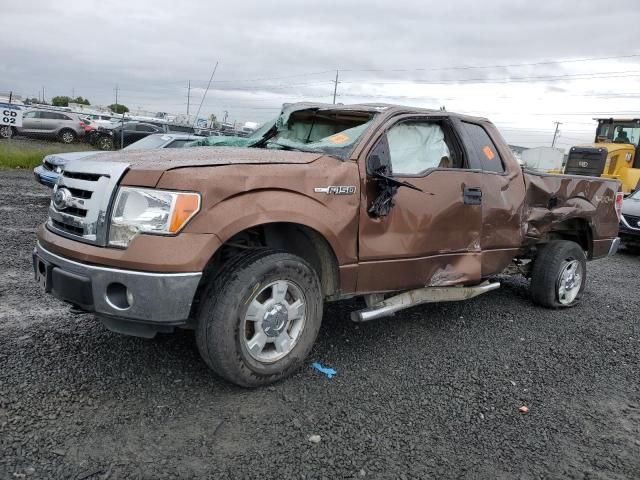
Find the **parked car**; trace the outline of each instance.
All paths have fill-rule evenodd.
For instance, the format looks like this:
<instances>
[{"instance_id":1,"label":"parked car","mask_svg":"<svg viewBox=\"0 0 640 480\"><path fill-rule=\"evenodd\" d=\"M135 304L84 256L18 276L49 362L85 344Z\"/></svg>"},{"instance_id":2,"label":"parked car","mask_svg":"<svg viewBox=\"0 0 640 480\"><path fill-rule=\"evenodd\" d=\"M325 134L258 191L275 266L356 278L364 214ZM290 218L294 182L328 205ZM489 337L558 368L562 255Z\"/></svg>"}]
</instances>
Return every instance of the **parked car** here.
<instances>
[{"instance_id":1,"label":"parked car","mask_svg":"<svg viewBox=\"0 0 640 480\"><path fill-rule=\"evenodd\" d=\"M112 115L104 114L86 113L81 115L88 118L93 121L97 125L104 126L116 122L120 121L122 117L117 117Z\"/></svg>"},{"instance_id":2,"label":"parked car","mask_svg":"<svg viewBox=\"0 0 640 480\"><path fill-rule=\"evenodd\" d=\"M48 187L53 187L62 171L67 163L72 160L77 160L97 155L105 152L94 151L88 151L61 153L51 154L44 157L42 164L38 166L33 170L36 181ZM196 139L193 135L179 134L152 134L124 148L123 151L142 150L160 148L181 148Z\"/></svg>"},{"instance_id":3,"label":"parked car","mask_svg":"<svg viewBox=\"0 0 640 480\"><path fill-rule=\"evenodd\" d=\"M390 105L331 105L308 103L286 105L278 119L246 138L225 138L232 144L244 143L244 147L200 148L104 154L94 159L69 162L57 183L45 224L39 229L33 256L34 275L44 291L95 315L113 332L148 337L180 327L195 329L196 345L206 364L220 376L245 388L268 384L284 378L303 365L314 344L323 316L323 302L362 296L367 307L351 312L352 321L365 322L427 302L462 301L500 288L496 275L522 274L529 278L532 301L553 310L578 305L587 281L587 261L616 253L619 215L623 197L620 182L610 179L523 172L497 128L486 119L446 112Z\"/></svg>"},{"instance_id":4,"label":"parked car","mask_svg":"<svg viewBox=\"0 0 640 480\"><path fill-rule=\"evenodd\" d=\"M111 150L125 147L143 138L153 134L166 133L167 129L163 127L147 123L132 121L126 121L123 123L114 123L109 126L100 126L93 132L89 138L89 142L101 150Z\"/></svg>"},{"instance_id":5,"label":"parked car","mask_svg":"<svg viewBox=\"0 0 640 480\"><path fill-rule=\"evenodd\" d=\"M640 251L640 188L626 198L623 202L619 228L619 235L624 246L630 250Z\"/></svg>"},{"instance_id":6,"label":"parked car","mask_svg":"<svg viewBox=\"0 0 640 480\"><path fill-rule=\"evenodd\" d=\"M79 116L77 114L44 109L30 109L23 112L23 116L22 127L13 127L13 134L23 135L28 137L49 138L57 138L62 142L68 144L72 143L79 139L84 137L85 131Z\"/></svg>"},{"instance_id":7,"label":"parked car","mask_svg":"<svg viewBox=\"0 0 640 480\"><path fill-rule=\"evenodd\" d=\"M8 125L0 125L0 138L10 139L15 133L15 127ZM0 109L24 110L25 106L11 103L0 102Z\"/></svg>"}]
</instances>

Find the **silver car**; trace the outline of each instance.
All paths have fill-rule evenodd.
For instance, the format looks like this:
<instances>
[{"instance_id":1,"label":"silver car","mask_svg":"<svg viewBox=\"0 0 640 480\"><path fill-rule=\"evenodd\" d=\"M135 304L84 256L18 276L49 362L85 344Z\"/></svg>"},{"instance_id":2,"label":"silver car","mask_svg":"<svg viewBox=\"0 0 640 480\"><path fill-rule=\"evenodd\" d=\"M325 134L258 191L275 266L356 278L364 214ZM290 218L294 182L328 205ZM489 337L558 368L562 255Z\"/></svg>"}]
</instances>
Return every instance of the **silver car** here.
<instances>
[{"instance_id":1,"label":"silver car","mask_svg":"<svg viewBox=\"0 0 640 480\"><path fill-rule=\"evenodd\" d=\"M32 137L52 137L57 138L62 142L67 144L71 143L84 136L85 132L84 126L79 116L73 113L41 109L31 109L23 112L23 118L22 127L16 127L16 133L20 135Z\"/></svg>"}]
</instances>

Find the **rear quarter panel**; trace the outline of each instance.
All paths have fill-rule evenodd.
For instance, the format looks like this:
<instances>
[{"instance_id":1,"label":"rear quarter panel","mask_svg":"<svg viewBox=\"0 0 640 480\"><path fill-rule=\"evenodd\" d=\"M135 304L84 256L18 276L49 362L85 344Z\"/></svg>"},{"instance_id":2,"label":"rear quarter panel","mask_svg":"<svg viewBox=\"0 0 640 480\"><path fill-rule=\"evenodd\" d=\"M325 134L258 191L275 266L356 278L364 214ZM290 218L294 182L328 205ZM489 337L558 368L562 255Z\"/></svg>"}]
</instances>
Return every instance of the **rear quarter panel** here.
<instances>
[{"instance_id":1,"label":"rear quarter panel","mask_svg":"<svg viewBox=\"0 0 640 480\"><path fill-rule=\"evenodd\" d=\"M600 256L598 245L602 245L618 235L618 220L615 210L615 197L620 188L620 182L613 180L608 180L592 177L542 174L525 171L524 177L526 186L525 211L523 222L525 241L535 241L544 238L546 234L563 222L573 219L584 219L589 225L592 235L594 256Z\"/></svg>"}]
</instances>

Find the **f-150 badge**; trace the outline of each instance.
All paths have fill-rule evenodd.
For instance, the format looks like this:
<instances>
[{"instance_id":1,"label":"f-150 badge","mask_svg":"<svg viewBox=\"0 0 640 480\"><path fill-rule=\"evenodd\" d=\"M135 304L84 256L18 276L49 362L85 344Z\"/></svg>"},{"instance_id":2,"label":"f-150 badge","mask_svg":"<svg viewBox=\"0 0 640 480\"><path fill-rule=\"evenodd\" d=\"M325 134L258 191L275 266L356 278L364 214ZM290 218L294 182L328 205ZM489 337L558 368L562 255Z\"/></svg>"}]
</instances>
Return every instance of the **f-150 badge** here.
<instances>
[{"instance_id":1,"label":"f-150 badge","mask_svg":"<svg viewBox=\"0 0 640 480\"><path fill-rule=\"evenodd\" d=\"M356 190L356 186L329 186L327 187L315 187L314 190L315 193L324 193L330 195L353 195Z\"/></svg>"}]
</instances>

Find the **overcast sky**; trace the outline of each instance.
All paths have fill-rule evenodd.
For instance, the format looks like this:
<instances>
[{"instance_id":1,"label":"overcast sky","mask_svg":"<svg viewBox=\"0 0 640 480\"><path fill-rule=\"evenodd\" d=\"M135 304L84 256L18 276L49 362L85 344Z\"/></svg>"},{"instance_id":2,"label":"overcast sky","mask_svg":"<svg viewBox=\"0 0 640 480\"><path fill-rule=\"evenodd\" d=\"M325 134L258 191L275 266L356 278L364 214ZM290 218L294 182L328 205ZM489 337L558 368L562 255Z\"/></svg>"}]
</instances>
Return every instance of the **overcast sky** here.
<instances>
[{"instance_id":1,"label":"overcast sky","mask_svg":"<svg viewBox=\"0 0 640 480\"><path fill-rule=\"evenodd\" d=\"M534 2L530 0L482 1L475 0L358 2L338 1L238 1L234 2L141 0L95 2L19 0L2 2L0 20L5 26L5 37L0 44L0 92L11 90L22 96L37 96L44 86L47 99L55 95L83 95L96 104L114 104L116 83L119 87L119 100L134 112L138 109L187 113L187 81L192 80L191 113L196 112L216 60L218 67L200 115L228 113L230 120L262 122L277 114L282 102L304 100L331 102L336 69L340 69L337 102L386 102L428 107L487 116L495 122L509 142L527 146L550 145L555 121L561 121L560 147L594 139L594 116L640 116L640 4L639 0Z\"/></svg>"}]
</instances>

